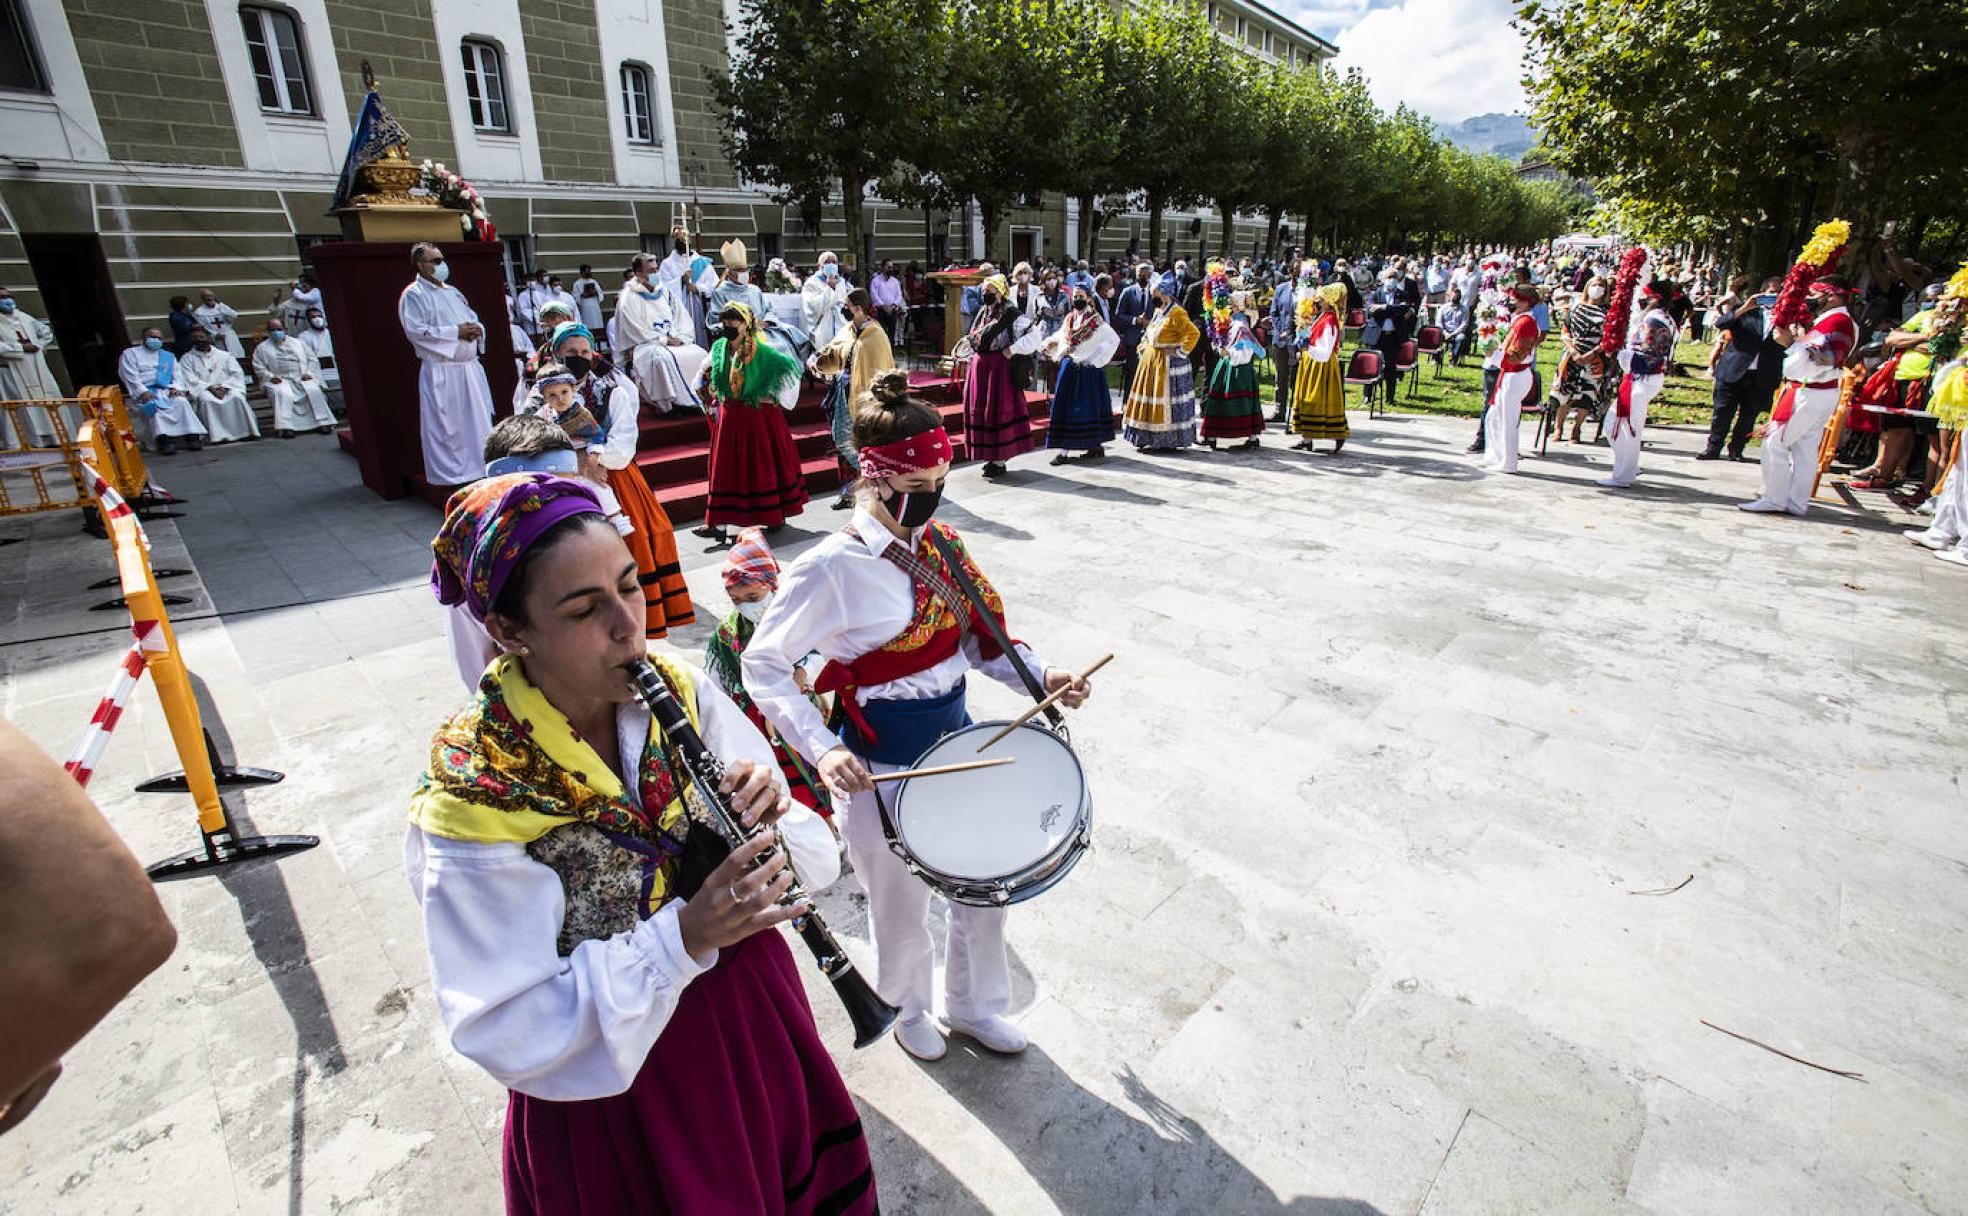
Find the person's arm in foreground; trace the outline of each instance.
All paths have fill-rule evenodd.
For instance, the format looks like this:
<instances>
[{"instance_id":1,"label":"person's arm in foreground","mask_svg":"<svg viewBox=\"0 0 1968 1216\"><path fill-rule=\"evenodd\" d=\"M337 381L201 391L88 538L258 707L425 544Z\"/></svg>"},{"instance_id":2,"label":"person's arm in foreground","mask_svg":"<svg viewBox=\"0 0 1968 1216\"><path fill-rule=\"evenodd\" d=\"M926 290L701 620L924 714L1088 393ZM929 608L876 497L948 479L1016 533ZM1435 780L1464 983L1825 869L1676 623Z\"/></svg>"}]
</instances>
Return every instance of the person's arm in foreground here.
<instances>
[{"instance_id":1,"label":"person's arm in foreground","mask_svg":"<svg viewBox=\"0 0 1968 1216\"><path fill-rule=\"evenodd\" d=\"M0 1134L23 1120L59 1073L59 1059L171 954L178 938L144 871L73 778L12 725L0 720Z\"/></svg>"}]
</instances>

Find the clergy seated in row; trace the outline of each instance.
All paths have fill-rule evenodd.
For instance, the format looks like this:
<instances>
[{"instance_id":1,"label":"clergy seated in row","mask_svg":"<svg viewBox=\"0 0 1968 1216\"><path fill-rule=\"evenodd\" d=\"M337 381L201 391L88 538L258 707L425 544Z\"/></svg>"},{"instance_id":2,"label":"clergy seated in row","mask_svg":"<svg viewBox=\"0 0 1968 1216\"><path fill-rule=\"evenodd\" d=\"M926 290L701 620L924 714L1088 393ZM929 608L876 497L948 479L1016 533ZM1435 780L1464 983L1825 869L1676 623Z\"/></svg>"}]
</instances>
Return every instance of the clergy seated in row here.
<instances>
[{"instance_id":1,"label":"clergy seated in row","mask_svg":"<svg viewBox=\"0 0 1968 1216\"><path fill-rule=\"evenodd\" d=\"M319 361L307 343L286 333L284 321L272 320L267 323L267 338L256 346L252 359L257 377L272 407L275 431L280 438L293 438L298 432L306 430L325 432L333 430L335 420L326 400Z\"/></svg>"},{"instance_id":2,"label":"clergy seated in row","mask_svg":"<svg viewBox=\"0 0 1968 1216\"><path fill-rule=\"evenodd\" d=\"M172 392L187 399L200 418L211 442L222 443L260 437L257 421L247 400L245 375L236 358L215 346L210 330L195 325L190 333L191 349L178 359Z\"/></svg>"},{"instance_id":3,"label":"clergy seated in row","mask_svg":"<svg viewBox=\"0 0 1968 1216\"><path fill-rule=\"evenodd\" d=\"M161 455L173 454L180 439L190 451L202 448L207 429L192 408L188 398L175 386L177 359L166 346L161 326L146 329L140 342L124 351L119 359L119 376L132 420L139 432L154 441L155 451Z\"/></svg>"}]
</instances>

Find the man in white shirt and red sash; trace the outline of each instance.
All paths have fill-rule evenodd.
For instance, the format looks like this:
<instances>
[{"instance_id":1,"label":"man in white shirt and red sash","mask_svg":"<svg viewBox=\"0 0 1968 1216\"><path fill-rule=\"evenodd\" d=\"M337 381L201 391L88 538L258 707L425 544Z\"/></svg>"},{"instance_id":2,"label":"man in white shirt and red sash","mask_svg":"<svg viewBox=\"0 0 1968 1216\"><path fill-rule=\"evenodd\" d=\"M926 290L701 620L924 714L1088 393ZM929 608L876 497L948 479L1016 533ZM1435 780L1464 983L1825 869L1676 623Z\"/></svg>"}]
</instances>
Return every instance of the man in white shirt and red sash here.
<instances>
[{"instance_id":1,"label":"man in white shirt and red sash","mask_svg":"<svg viewBox=\"0 0 1968 1216\"><path fill-rule=\"evenodd\" d=\"M1741 510L1757 513L1785 512L1797 517L1805 516L1818 468L1818 455L1822 434L1838 402L1841 369L1857 345L1857 326L1846 308L1852 290L1842 277L1827 274L1813 281L1806 296L1818 314L1809 330L1798 324L1777 328L1771 337L1787 350L1783 365L1784 386L1778 397L1762 445L1763 494L1755 501L1738 505Z\"/></svg>"}]
</instances>

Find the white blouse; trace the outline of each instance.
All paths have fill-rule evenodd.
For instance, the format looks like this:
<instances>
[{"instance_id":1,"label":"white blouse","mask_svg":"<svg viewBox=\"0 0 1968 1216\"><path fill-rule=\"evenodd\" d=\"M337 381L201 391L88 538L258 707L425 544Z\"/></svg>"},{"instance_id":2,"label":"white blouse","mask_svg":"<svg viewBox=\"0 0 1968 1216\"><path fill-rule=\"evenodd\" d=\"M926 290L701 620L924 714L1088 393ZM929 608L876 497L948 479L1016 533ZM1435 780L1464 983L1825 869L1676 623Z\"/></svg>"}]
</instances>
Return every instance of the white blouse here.
<instances>
[{"instance_id":1,"label":"white blouse","mask_svg":"<svg viewBox=\"0 0 1968 1216\"><path fill-rule=\"evenodd\" d=\"M717 962L716 951L700 959L685 953L677 917L685 901L674 899L632 929L608 938L582 942L564 959L555 950L566 906L560 876L516 843L474 843L433 836L412 825L405 835L405 866L422 909L432 978L439 1011L454 1048L509 1088L538 1098L570 1102L626 1092L671 1017L687 983ZM708 679L698 678L696 689L703 739L726 764L751 759L778 777L777 764L766 741L735 704ZM779 823L797 875L809 892L818 892L839 878L839 853L833 834L814 812L795 802ZM650 715L637 701L618 709L618 738L626 770L643 754ZM630 798L640 798L631 770L623 774Z\"/></svg>"},{"instance_id":2,"label":"white blouse","mask_svg":"<svg viewBox=\"0 0 1968 1216\"><path fill-rule=\"evenodd\" d=\"M880 647L901 633L913 617L915 598L911 576L884 556L889 545L902 543L864 507L857 507L850 523L860 540L842 530L823 539L782 571L779 588L742 656L744 687L770 723L805 756L814 761L842 743L792 677L793 666L813 652L845 664ZM1022 694L1026 689L1007 655L982 660L978 635L970 633L958 653L915 675L858 689L857 701L925 699L948 693L972 667ZM1015 642L1032 673L1040 676L1046 668L1028 646Z\"/></svg>"}]
</instances>

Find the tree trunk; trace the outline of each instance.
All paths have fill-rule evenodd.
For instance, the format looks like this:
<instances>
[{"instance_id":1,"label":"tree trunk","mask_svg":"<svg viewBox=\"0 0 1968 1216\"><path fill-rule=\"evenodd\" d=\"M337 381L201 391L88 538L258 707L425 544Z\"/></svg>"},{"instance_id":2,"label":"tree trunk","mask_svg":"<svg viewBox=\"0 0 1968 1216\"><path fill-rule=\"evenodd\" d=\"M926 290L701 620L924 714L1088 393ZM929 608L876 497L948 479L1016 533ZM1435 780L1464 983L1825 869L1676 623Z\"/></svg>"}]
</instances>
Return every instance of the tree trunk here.
<instances>
[{"instance_id":1,"label":"tree trunk","mask_svg":"<svg viewBox=\"0 0 1968 1216\"><path fill-rule=\"evenodd\" d=\"M1165 203L1160 196L1151 194L1148 199L1150 219L1147 259L1159 267L1164 255L1162 244L1163 239Z\"/></svg>"},{"instance_id":2,"label":"tree trunk","mask_svg":"<svg viewBox=\"0 0 1968 1216\"><path fill-rule=\"evenodd\" d=\"M1267 230L1264 257L1267 262L1274 261L1279 257L1278 240L1283 217L1283 209L1275 206L1267 210Z\"/></svg>"},{"instance_id":3,"label":"tree trunk","mask_svg":"<svg viewBox=\"0 0 1968 1216\"><path fill-rule=\"evenodd\" d=\"M1095 195L1090 192L1078 196L1076 200L1079 217L1077 259L1091 262L1094 256L1097 242L1098 226L1096 222L1094 209Z\"/></svg>"},{"instance_id":4,"label":"tree trunk","mask_svg":"<svg viewBox=\"0 0 1968 1216\"><path fill-rule=\"evenodd\" d=\"M1235 206L1230 200L1220 199L1217 204L1222 213L1221 226L1221 245L1222 255L1227 264L1234 262L1235 254L1234 244L1235 230L1234 224Z\"/></svg>"},{"instance_id":5,"label":"tree trunk","mask_svg":"<svg viewBox=\"0 0 1968 1216\"><path fill-rule=\"evenodd\" d=\"M861 284L865 286L869 279L868 268L860 265L864 242L864 180L843 175L841 181L847 250L842 258L843 266L859 271Z\"/></svg>"},{"instance_id":6,"label":"tree trunk","mask_svg":"<svg viewBox=\"0 0 1968 1216\"><path fill-rule=\"evenodd\" d=\"M993 246L1001 210L1000 205L994 202L980 200L979 204L983 231L983 261L993 261Z\"/></svg>"}]
</instances>

